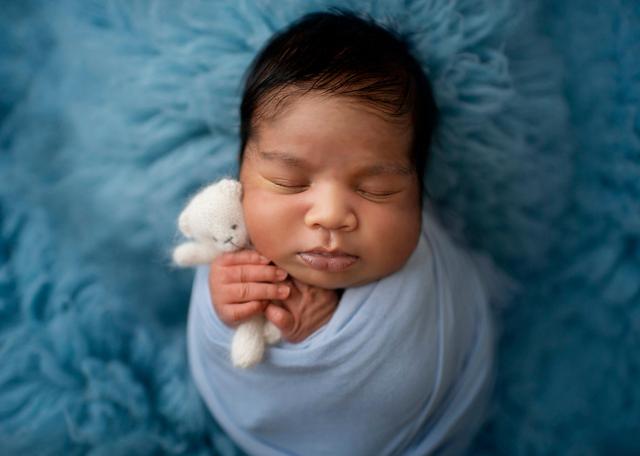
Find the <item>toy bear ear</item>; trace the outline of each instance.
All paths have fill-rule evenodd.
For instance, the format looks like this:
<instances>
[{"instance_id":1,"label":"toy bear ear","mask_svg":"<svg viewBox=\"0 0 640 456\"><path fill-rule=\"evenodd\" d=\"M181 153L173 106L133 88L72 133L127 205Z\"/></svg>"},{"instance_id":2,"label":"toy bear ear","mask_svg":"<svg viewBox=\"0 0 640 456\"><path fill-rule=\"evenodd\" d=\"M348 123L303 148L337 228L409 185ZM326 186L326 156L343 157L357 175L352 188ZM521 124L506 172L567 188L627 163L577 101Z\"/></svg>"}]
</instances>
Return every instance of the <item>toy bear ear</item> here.
<instances>
[{"instance_id":1,"label":"toy bear ear","mask_svg":"<svg viewBox=\"0 0 640 456\"><path fill-rule=\"evenodd\" d=\"M182 211L179 217L178 222L178 226L180 230L184 235L188 237L192 237L192 234L189 222L190 218L188 214L189 212L189 206Z\"/></svg>"},{"instance_id":2,"label":"toy bear ear","mask_svg":"<svg viewBox=\"0 0 640 456\"><path fill-rule=\"evenodd\" d=\"M227 178L220 181L219 184L225 193L233 197L240 198L242 192L241 183L234 179L227 179Z\"/></svg>"},{"instance_id":3,"label":"toy bear ear","mask_svg":"<svg viewBox=\"0 0 640 456\"><path fill-rule=\"evenodd\" d=\"M241 199L242 195L242 186L240 182L236 181L234 187L234 192L235 196L239 199Z\"/></svg>"}]
</instances>

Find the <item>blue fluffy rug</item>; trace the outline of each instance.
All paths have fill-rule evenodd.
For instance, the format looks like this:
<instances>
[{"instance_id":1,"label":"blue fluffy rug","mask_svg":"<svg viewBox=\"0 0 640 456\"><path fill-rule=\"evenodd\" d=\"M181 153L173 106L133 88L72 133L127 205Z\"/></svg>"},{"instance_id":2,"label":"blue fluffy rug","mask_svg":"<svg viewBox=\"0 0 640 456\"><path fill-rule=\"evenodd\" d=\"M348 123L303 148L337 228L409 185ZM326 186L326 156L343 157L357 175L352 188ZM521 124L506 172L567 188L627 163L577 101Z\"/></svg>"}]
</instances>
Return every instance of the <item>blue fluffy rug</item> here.
<instances>
[{"instance_id":1,"label":"blue fluffy rug","mask_svg":"<svg viewBox=\"0 0 640 456\"><path fill-rule=\"evenodd\" d=\"M234 171L238 143L240 80L252 57L273 32L305 13L337 5L366 13L405 35L431 78L442 117L426 182L451 231L463 243L486 252L521 285L512 305L495 310L501 324L498 382L490 417L474 443L472 454L499 455L561 454L566 455L640 454L640 386L635 376L640 372L640 37L640 2L583 0L279 1L60 0L56 2L4 0L0 5L0 453L25 455L94 454L240 454L207 413L193 388L186 363L184 330L192 273L171 268L168 254L178 238L174 220L189 194L204 183Z\"/></svg>"}]
</instances>

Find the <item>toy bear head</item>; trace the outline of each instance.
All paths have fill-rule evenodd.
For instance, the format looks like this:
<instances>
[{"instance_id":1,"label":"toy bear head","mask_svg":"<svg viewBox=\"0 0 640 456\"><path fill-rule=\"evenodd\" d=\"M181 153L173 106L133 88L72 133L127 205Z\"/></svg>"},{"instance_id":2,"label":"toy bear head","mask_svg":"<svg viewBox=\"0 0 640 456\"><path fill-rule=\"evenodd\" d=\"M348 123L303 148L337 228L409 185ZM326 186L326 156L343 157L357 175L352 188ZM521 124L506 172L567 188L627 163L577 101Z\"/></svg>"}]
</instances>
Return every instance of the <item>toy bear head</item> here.
<instances>
[{"instance_id":1,"label":"toy bear head","mask_svg":"<svg viewBox=\"0 0 640 456\"><path fill-rule=\"evenodd\" d=\"M241 202L242 190L240 182L232 179L223 179L206 187L197 193L189 202L179 217L178 222L179 229L184 235L201 243L212 244L219 250L225 252L237 250L249 244L248 234L245 227Z\"/></svg>"}]
</instances>

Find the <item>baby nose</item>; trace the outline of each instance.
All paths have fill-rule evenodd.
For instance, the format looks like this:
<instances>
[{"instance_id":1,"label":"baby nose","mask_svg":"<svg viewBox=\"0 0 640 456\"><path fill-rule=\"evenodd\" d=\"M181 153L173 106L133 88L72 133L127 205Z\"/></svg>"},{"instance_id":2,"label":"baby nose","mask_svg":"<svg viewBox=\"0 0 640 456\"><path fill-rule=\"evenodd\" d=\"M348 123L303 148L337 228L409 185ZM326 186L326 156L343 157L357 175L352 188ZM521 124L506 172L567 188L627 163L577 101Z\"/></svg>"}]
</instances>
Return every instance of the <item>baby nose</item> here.
<instances>
[{"instance_id":1,"label":"baby nose","mask_svg":"<svg viewBox=\"0 0 640 456\"><path fill-rule=\"evenodd\" d=\"M337 191L323 191L316 199L305 215L305 222L308 227L321 227L330 230L334 230L353 231L357 226L357 220L356 215L346 200L345 195Z\"/></svg>"}]
</instances>

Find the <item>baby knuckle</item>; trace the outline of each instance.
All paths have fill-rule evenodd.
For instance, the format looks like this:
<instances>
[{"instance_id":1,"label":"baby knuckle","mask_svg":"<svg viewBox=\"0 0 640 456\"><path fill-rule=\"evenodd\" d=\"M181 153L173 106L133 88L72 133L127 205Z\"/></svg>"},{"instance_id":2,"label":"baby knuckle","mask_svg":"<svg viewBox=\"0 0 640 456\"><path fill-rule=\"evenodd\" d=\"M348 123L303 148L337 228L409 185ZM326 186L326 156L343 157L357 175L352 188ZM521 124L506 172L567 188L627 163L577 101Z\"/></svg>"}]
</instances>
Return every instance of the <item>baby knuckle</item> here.
<instances>
[{"instance_id":1,"label":"baby knuckle","mask_svg":"<svg viewBox=\"0 0 640 456\"><path fill-rule=\"evenodd\" d=\"M240 287L240 299L241 301L245 301L249 298L250 294L251 288L249 283L242 283Z\"/></svg>"},{"instance_id":2,"label":"baby knuckle","mask_svg":"<svg viewBox=\"0 0 640 456\"><path fill-rule=\"evenodd\" d=\"M239 266L238 271L238 280L239 282L243 282L247 281L247 272L245 267L243 266Z\"/></svg>"}]
</instances>

